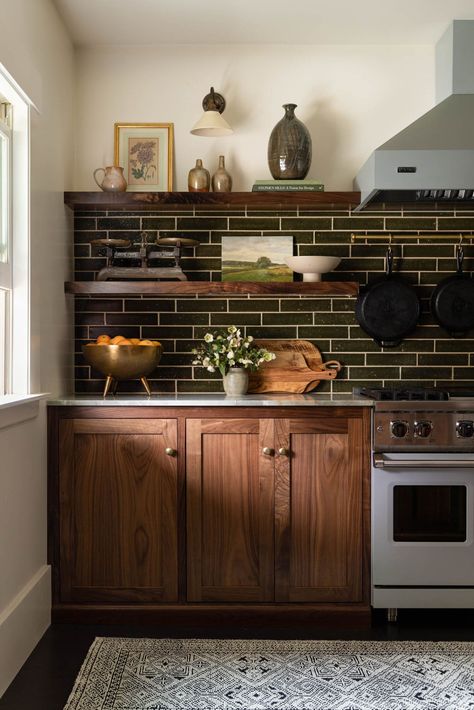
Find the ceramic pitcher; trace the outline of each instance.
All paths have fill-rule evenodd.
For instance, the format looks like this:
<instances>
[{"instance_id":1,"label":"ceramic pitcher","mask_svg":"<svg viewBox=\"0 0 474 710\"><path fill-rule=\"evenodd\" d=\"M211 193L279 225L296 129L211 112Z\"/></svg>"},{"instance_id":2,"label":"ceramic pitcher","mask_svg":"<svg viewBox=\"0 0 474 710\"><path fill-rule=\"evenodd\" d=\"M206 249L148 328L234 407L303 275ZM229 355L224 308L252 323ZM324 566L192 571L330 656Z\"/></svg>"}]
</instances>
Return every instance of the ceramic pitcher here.
<instances>
[{"instance_id":1,"label":"ceramic pitcher","mask_svg":"<svg viewBox=\"0 0 474 710\"><path fill-rule=\"evenodd\" d=\"M108 167L96 169L93 174L96 183L103 191L118 192L126 191L127 183L123 174L123 168L119 166L108 166ZM97 178L97 173L101 172L105 173L101 183Z\"/></svg>"}]
</instances>

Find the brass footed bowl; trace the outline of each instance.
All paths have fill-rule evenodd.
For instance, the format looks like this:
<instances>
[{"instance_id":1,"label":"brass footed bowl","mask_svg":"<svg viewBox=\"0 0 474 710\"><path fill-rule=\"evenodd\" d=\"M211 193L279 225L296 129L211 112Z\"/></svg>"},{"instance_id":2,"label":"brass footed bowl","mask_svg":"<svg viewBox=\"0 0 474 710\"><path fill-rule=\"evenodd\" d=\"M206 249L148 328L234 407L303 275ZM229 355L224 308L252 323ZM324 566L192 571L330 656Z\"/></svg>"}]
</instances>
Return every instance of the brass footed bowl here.
<instances>
[{"instance_id":1,"label":"brass footed bowl","mask_svg":"<svg viewBox=\"0 0 474 710\"><path fill-rule=\"evenodd\" d=\"M89 344L82 347L84 358L87 363L106 376L104 392L104 398L112 386L115 393L117 381L139 378L149 394L151 393L146 377L155 369L160 361L164 348L160 345L105 345Z\"/></svg>"}]
</instances>

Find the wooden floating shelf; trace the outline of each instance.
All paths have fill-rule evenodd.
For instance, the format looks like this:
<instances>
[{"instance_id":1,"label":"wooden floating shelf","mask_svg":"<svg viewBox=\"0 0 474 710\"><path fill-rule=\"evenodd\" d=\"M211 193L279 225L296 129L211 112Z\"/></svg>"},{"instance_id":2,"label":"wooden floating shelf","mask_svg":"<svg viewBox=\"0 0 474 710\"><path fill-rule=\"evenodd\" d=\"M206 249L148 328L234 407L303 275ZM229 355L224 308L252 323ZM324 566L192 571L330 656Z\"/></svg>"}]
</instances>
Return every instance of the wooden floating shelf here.
<instances>
[{"instance_id":1,"label":"wooden floating shelf","mask_svg":"<svg viewBox=\"0 0 474 710\"><path fill-rule=\"evenodd\" d=\"M309 208L313 207L334 206L346 207L358 205L360 201L360 192L256 192L205 193L189 192L130 192L114 193L98 192L64 192L64 203L74 210L165 210L175 207L181 210L198 208L205 209L228 209L238 205L242 206L246 205L256 209L283 209L288 206L302 205Z\"/></svg>"},{"instance_id":2,"label":"wooden floating shelf","mask_svg":"<svg viewBox=\"0 0 474 710\"><path fill-rule=\"evenodd\" d=\"M357 296L359 289L359 283L347 281L341 282L332 281L310 282L280 282L276 283L240 282L163 281L80 281L78 282L65 282L65 293L70 294L96 295L113 294L180 295L208 295L231 294L289 295L334 296Z\"/></svg>"}]
</instances>

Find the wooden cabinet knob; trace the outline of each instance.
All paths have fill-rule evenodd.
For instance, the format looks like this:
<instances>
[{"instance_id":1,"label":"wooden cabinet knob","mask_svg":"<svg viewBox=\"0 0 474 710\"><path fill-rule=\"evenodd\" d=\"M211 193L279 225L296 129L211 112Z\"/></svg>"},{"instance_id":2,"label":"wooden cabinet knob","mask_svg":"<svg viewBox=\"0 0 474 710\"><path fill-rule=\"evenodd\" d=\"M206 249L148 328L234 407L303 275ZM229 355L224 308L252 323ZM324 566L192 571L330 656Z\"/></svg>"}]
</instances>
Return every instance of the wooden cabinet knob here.
<instances>
[{"instance_id":1,"label":"wooden cabinet knob","mask_svg":"<svg viewBox=\"0 0 474 710\"><path fill-rule=\"evenodd\" d=\"M285 456L289 457L290 455L290 451L288 448L282 447L278 449L278 452L281 456Z\"/></svg>"},{"instance_id":2,"label":"wooden cabinet knob","mask_svg":"<svg viewBox=\"0 0 474 710\"><path fill-rule=\"evenodd\" d=\"M276 451L272 448L268 447L264 447L263 450L263 454L270 456L273 456L275 452Z\"/></svg>"},{"instance_id":3,"label":"wooden cabinet knob","mask_svg":"<svg viewBox=\"0 0 474 710\"><path fill-rule=\"evenodd\" d=\"M177 451L174 449L170 447L167 447L165 450L166 455L173 457L174 457L177 455Z\"/></svg>"}]
</instances>

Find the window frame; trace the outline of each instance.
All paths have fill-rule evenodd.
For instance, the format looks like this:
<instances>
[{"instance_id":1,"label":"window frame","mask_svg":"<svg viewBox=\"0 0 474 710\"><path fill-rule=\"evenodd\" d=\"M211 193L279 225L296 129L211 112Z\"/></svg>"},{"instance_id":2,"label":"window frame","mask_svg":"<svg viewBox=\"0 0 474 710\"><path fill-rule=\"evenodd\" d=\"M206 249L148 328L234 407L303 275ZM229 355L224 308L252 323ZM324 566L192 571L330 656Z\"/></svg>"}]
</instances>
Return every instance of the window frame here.
<instances>
[{"instance_id":1,"label":"window frame","mask_svg":"<svg viewBox=\"0 0 474 710\"><path fill-rule=\"evenodd\" d=\"M0 261L0 396L6 394L11 391L12 359L12 294L13 282L12 267L13 245L12 239L13 187L13 172L12 127L8 118L11 114L11 105L4 113L6 118L0 117L0 246L5 246L6 258ZM0 96L0 106L9 104Z\"/></svg>"}]
</instances>

